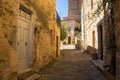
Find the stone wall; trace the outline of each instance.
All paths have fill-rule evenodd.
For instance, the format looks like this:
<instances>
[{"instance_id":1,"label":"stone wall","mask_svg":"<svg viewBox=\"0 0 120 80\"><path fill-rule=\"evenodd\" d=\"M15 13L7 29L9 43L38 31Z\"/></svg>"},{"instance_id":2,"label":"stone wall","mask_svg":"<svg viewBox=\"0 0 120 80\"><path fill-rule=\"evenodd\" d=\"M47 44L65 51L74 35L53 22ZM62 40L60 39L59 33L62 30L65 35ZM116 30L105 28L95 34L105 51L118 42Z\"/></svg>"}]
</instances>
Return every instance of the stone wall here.
<instances>
[{"instance_id":1,"label":"stone wall","mask_svg":"<svg viewBox=\"0 0 120 80\"><path fill-rule=\"evenodd\" d=\"M73 42L75 38L75 30L74 32L75 27L79 27L81 25L75 20L69 19L71 20L67 19L66 20L62 20L61 23L61 24L65 24L67 29L68 29L67 32L67 37L64 41L68 44L68 37L71 37L71 44L75 44Z\"/></svg>"},{"instance_id":2,"label":"stone wall","mask_svg":"<svg viewBox=\"0 0 120 80\"><path fill-rule=\"evenodd\" d=\"M116 72L117 80L120 80L120 35L119 37L120 31L120 23L119 18L120 20L120 16L119 13L120 15L119 9L120 11L120 1L119 0L115 0L114 3L114 20L115 28L115 32L116 46L116 68L117 74Z\"/></svg>"},{"instance_id":3,"label":"stone wall","mask_svg":"<svg viewBox=\"0 0 120 80\"><path fill-rule=\"evenodd\" d=\"M0 79L3 80L17 80L17 71L18 73L17 67L19 66L17 62L18 57L17 44L16 46L17 40L18 23L19 9L20 5L24 5L27 9L32 10L32 20L30 30L30 35L31 35L30 39L34 39L29 42L34 46L28 46L32 48L31 52L33 56L33 63L32 67L35 68L41 68L49 63L55 57L60 55L60 26L57 25L55 15L56 10L55 6L55 0L11 0L13 1L7 0L1 0L0 3ZM56 44L57 40L57 36L58 38L58 44ZM58 51L58 54L56 54L56 51ZM56 50L57 48L58 46L58 50Z\"/></svg>"},{"instance_id":4,"label":"stone wall","mask_svg":"<svg viewBox=\"0 0 120 80\"><path fill-rule=\"evenodd\" d=\"M103 12L100 12L102 13L98 16L94 16L93 13L95 13L96 9L97 9L97 5L99 5L96 3L102 1L100 0L93 1L93 3L90 1L92 0L85 0L83 4L84 4L84 8L83 6L84 10L84 15L83 13L84 18L84 22L82 24L82 28L84 28L84 32L85 33L81 34L85 36L85 40L84 45L85 43L85 48L87 48L87 46L93 46L93 31L95 33L94 38L95 36L94 41L94 46L97 50L98 48L98 39L97 24L102 20L103 16ZM93 6L91 4L95 4Z\"/></svg>"},{"instance_id":5,"label":"stone wall","mask_svg":"<svg viewBox=\"0 0 120 80\"><path fill-rule=\"evenodd\" d=\"M80 21L81 6L82 0L68 0L68 19L73 19L78 20L79 23Z\"/></svg>"},{"instance_id":6,"label":"stone wall","mask_svg":"<svg viewBox=\"0 0 120 80\"><path fill-rule=\"evenodd\" d=\"M15 0L10 1L6 0L1 0L0 3L0 79L3 80L1 79L6 80L10 80L10 79L12 80L18 77L14 77L17 75L16 67L17 55L15 44L16 36L16 23L15 21L17 17L17 14L16 13L18 5L17 6L17 1Z\"/></svg>"},{"instance_id":7,"label":"stone wall","mask_svg":"<svg viewBox=\"0 0 120 80\"><path fill-rule=\"evenodd\" d=\"M110 35L111 37L110 33L109 35L110 31L111 24L109 20L110 20L110 17L108 11L109 10L107 7L106 11L104 8L104 14L103 27L104 25L103 30L103 35L104 33L103 40L103 52L105 65L111 65L111 58L112 54L111 56L112 52L110 50Z\"/></svg>"},{"instance_id":8,"label":"stone wall","mask_svg":"<svg viewBox=\"0 0 120 80\"><path fill-rule=\"evenodd\" d=\"M99 59L103 60L105 64L103 65L109 65L110 67L111 63L111 59L112 53L110 49L110 35L111 37L110 33L109 28L111 28L110 17L107 11L108 11L108 9L104 11L102 11L98 16L97 14L95 15L92 14L93 12L94 14L98 6L97 2L101 3L99 2L103 0L99 0L93 1L94 6L93 4L93 7L91 4L93 3L89 0L85 0L84 5L85 6L84 9L84 20L85 20L83 28L84 28L85 33L81 34L85 36L85 41L84 39L85 47L90 46L91 46L97 49L97 52ZM102 27L102 29L100 32L100 27ZM102 35L102 40L100 36L100 35ZM94 36L93 34L94 31Z\"/></svg>"},{"instance_id":9,"label":"stone wall","mask_svg":"<svg viewBox=\"0 0 120 80\"><path fill-rule=\"evenodd\" d=\"M55 23L56 23L55 20L55 0L51 1L39 0L37 1L33 1L34 8L36 12L37 16L36 17L36 21L37 19L35 26L37 30L36 30L35 34L35 38L34 43L36 44L35 47L36 47L34 51L36 52L36 58L35 65L39 65L41 68L44 63L44 65L47 64L54 56L55 58L56 52L56 36L60 37L59 36L60 34L56 34L57 31L59 33L59 29L56 29L57 27Z\"/></svg>"}]
</instances>

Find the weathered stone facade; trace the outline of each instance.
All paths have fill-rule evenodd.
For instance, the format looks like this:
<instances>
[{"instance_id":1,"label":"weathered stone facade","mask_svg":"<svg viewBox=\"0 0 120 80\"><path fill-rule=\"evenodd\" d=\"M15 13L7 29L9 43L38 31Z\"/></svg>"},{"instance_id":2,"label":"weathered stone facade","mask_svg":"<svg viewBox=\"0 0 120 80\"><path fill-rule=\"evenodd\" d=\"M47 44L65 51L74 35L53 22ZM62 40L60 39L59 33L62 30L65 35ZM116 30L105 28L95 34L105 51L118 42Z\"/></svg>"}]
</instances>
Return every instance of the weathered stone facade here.
<instances>
[{"instance_id":1,"label":"weathered stone facade","mask_svg":"<svg viewBox=\"0 0 120 80\"><path fill-rule=\"evenodd\" d=\"M96 49L97 49L97 54L99 59L100 59L105 63L103 64L109 66L111 63L111 54L108 48L109 44L109 33L108 29L109 30L107 26L108 26L109 23L106 21L105 20L107 19L104 19L104 13L102 10L101 12L98 16L97 13L94 12L96 11L98 7L98 4L101 4L102 0L95 0L97 1L90 0L86 0L83 2L83 6L84 6L82 11L83 11L85 12L81 14L84 16L84 17L82 21L82 38L84 41L84 48L87 48L87 46L90 46ZM94 16L93 14L94 13Z\"/></svg>"},{"instance_id":2,"label":"weathered stone facade","mask_svg":"<svg viewBox=\"0 0 120 80\"><path fill-rule=\"evenodd\" d=\"M114 0L114 4L113 8L114 12L114 23L115 27L114 25L115 29L115 34L116 48L116 74L117 78L115 79L120 80L120 35L119 37L120 31L120 24L119 26L120 22L120 19L119 21L120 16L119 13L120 15L119 9L120 11L120 1L118 0Z\"/></svg>"},{"instance_id":3,"label":"weathered stone facade","mask_svg":"<svg viewBox=\"0 0 120 80\"><path fill-rule=\"evenodd\" d=\"M22 73L26 70L28 69L32 69L41 68L47 64L54 58L58 56L59 56L60 52L60 28L56 21L56 7L55 9L56 4L55 0L11 0L13 1L5 0L1 0L0 3L0 79L3 80L17 80L17 75Z\"/></svg>"},{"instance_id":4,"label":"weathered stone facade","mask_svg":"<svg viewBox=\"0 0 120 80\"><path fill-rule=\"evenodd\" d=\"M98 16L97 14L93 15L97 9L98 5L98 1L100 5L101 1L102 3L102 0L90 1L91 0L86 0L82 3L85 5L83 5L84 7L82 11L83 11L85 12L81 14L85 17L83 18L82 16L81 20L82 18L82 38L84 42L84 48L87 48L87 46L90 46L96 49L97 49L98 58L102 60L103 62L104 60L104 66L108 66L110 68L111 63L112 53L110 49L110 30L109 32L110 24L111 24L109 18L110 20L109 14L107 14L108 12L104 11L104 12L102 11ZM108 11L108 9L106 10Z\"/></svg>"},{"instance_id":5,"label":"weathered stone facade","mask_svg":"<svg viewBox=\"0 0 120 80\"><path fill-rule=\"evenodd\" d=\"M68 18L71 19L78 20L76 21L80 22L81 8L81 4L82 0L68 0Z\"/></svg>"},{"instance_id":6,"label":"weathered stone facade","mask_svg":"<svg viewBox=\"0 0 120 80\"><path fill-rule=\"evenodd\" d=\"M72 19L64 19L66 20L62 20L61 23L66 25L67 29L68 29L67 32L67 38L65 40L66 43L69 44L75 44L73 43L75 40L75 31L74 30L75 28L80 26L80 25L76 20Z\"/></svg>"},{"instance_id":7,"label":"weathered stone facade","mask_svg":"<svg viewBox=\"0 0 120 80\"><path fill-rule=\"evenodd\" d=\"M85 4L82 6L84 6L82 10L83 13L81 14L85 17L82 17L82 29L83 27L82 32L83 34L82 39L84 40L84 44L88 46L89 45L94 47L92 43L93 42L92 40L93 38L89 35L92 35L92 31L95 29L96 35L95 33L96 37L96 41L97 41L95 44L95 48L98 49L98 54L99 58L103 60L104 62L104 68L108 70L107 71L114 75L114 78L115 76L117 80L119 80L120 78L120 67L119 63L120 59L119 54L120 53L119 50L119 35L120 31L119 26L119 20L120 16L119 18L120 1L118 0L111 0L112 3L110 4L109 2L103 5L103 8L104 12L102 12L102 17L104 18L99 18L102 20L97 21L97 20L101 15L100 13L100 16L96 17L96 21L95 21L91 24L88 24L91 22L89 22L90 20L85 18L87 15L86 10L83 10L84 8L87 9L84 7L87 7L86 3L89 2L87 3L91 3L86 0L85 1L83 4ZM94 26L96 27L92 27L92 24L93 24L96 25ZM102 54L102 59L101 56L101 52ZM85 21L84 24L83 21L84 21ZM91 10L90 12L92 12ZM86 27L88 26L88 28ZM89 7L89 4L88 5ZM86 29L87 28L87 31Z\"/></svg>"},{"instance_id":8,"label":"weathered stone facade","mask_svg":"<svg viewBox=\"0 0 120 80\"><path fill-rule=\"evenodd\" d=\"M98 6L97 2L102 0L91 1L93 0L85 0L81 3L83 3L82 8L82 10L81 15L82 13L81 17L82 21L81 19L82 34L82 38L84 41L85 49L87 46L91 46L97 49L98 47L98 43L97 45L98 41L98 33L97 30L98 32L97 28L99 22L100 23L102 21L103 17L103 12L101 12L100 16L96 17L97 16L93 16L93 14L97 8L97 4Z\"/></svg>"},{"instance_id":9,"label":"weathered stone facade","mask_svg":"<svg viewBox=\"0 0 120 80\"><path fill-rule=\"evenodd\" d=\"M65 24L67 26L68 30L67 34L68 32L68 35L65 41L69 44L73 44L71 43L74 42L74 40L76 44L77 42L77 36L75 41L75 37L74 33L75 31L74 32L75 27L79 27L80 29L80 22L81 8L81 4L82 0L68 0L68 16L63 18L62 22L61 23Z\"/></svg>"}]
</instances>

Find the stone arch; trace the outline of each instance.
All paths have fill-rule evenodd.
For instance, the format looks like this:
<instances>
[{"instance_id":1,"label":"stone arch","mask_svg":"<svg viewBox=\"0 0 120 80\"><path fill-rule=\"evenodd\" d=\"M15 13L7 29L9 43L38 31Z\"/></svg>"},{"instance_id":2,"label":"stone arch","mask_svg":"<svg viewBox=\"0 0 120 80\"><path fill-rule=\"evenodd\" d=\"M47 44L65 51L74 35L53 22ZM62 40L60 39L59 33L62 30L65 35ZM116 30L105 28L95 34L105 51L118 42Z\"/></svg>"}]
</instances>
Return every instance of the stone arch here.
<instances>
[{"instance_id":1,"label":"stone arch","mask_svg":"<svg viewBox=\"0 0 120 80\"><path fill-rule=\"evenodd\" d=\"M71 36L68 36L68 44L71 44Z\"/></svg>"}]
</instances>

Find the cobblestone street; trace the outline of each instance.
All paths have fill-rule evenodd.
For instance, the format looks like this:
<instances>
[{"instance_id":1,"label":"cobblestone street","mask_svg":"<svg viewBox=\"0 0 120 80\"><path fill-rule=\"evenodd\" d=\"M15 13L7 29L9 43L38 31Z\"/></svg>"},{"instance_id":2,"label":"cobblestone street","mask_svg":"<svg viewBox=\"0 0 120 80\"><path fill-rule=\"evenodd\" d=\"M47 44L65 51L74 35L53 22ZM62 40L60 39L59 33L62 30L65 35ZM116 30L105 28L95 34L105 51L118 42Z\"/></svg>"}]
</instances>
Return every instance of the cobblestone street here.
<instances>
[{"instance_id":1,"label":"cobblestone street","mask_svg":"<svg viewBox=\"0 0 120 80\"><path fill-rule=\"evenodd\" d=\"M41 74L41 77L37 80L107 80L103 74L102 76L102 74L93 64L90 57L86 54L82 54L80 51L74 50L65 50L61 51L62 53L62 57L52 66L51 66L43 71Z\"/></svg>"}]
</instances>

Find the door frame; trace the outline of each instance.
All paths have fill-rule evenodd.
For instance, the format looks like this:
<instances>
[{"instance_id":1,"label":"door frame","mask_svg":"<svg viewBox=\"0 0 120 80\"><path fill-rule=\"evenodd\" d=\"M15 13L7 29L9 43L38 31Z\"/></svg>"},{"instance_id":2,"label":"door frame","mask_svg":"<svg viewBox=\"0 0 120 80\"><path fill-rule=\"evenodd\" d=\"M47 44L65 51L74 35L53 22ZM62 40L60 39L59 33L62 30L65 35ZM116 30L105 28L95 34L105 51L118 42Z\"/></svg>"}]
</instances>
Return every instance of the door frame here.
<instances>
[{"instance_id":1,"label":"door frame","mask_svg":"<svg viewBox=\"0 0 120 80\"><path fill-rule=\"evenodd\" d=\"M68 44L71 44L71 36L68 36Z\"/></svg>"},{"instance_id":2,"label":"door frame","mask_svg":"<svg viewBox=\"0 0 120 80\"><path fill-rule=\"evenodd\" d=\"M58 46L60 45L58 44L59 42L58 43L59 39L58 38L60 37L56 36L56 57L58 57L60 55L58 54L59 52L58 53L59 49L58 51L59 47Z\"/></svg>"},{"instance_id":3,"label":"door frame","mask_svg":"<svg viewBox=\"0 0 120 80\"><path fill-rule=\"evenodd\" d=\"M21 4L19 5L19 15L18 15L18 22L19 22L19 20L22 20L22 18L20 17L20 12L21 12L21 10L24 10L26 13L30 14L31 16L30 20L29 21L31 22L29 23L29 30L28 30L29 32L28 32L28 54L30 54L30 55L28 55L29 63L32 65L28 69L31 68L33 66L33 34L34 34L32 23L33 24L33 20L32 20L33 18L32 17L33 17L33 11L31 9L26 8L24 5ZM20 71L18 71L18 73L24 72L24 69ZM20 66L19 61L18 61L18 67ZM18 23L18 27L20 27ZM23 21L25 20L23 19ZM19 28L17 30L18 31ZM19 54L18 51L17 52ZM18 42L15 42L18 43ZM19 57L18 57L19 60ZM17 33L18 34L18 32ZM17 46L18 47L18 45ZM18 68L18 69L20 69ZM26 15L26 14L25 14ZM24 18L24 17L23 17ZM27 17L26 18L27 18ZM21 18L21 19L20 18ZM20 31L21 32L21 31ZM18 38L17 38L18 39ZM20 39L21 40L21 39ZM18 50L18 49L17 49ZM20 49L21 50L21 49ZM21 59L22 60L22 59Z\"/></svg>"},{"instance_id":4,"label":"door frame","mask_svg":"<svg viewBox=\"0 0 120 80\"><path fill-rule=\"evenodd\" d=\"M104 54L102 53L104 53L103 48L103 36L104 38L103 31L102 19L97 25L98 38L98 55L101 60L105 59L104 58Z\"/></svg>"}]
</instances>

